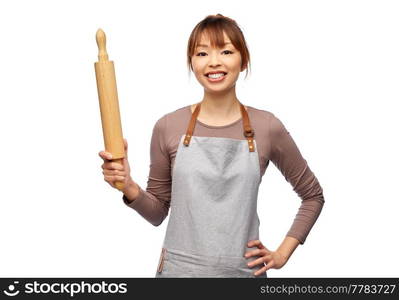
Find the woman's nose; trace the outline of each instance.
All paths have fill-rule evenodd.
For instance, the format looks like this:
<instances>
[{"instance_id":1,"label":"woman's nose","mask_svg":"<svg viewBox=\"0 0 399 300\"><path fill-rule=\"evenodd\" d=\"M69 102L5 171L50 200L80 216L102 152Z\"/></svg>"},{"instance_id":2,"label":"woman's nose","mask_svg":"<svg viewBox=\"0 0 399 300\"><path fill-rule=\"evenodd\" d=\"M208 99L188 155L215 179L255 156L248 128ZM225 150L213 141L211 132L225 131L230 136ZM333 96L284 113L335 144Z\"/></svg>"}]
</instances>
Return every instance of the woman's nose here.
<instances>
[{"instance_id":1,"label":"woman's nose","mask_svg":"<svg viewBox=\"0 0 399 300\"><path fill-rule=\"evenodd\" d=\"M216 66L220 65L220 60L218 56L216 55L211 55L209 59L209 65L212 66Z\"/></svg>"}]
</instances>

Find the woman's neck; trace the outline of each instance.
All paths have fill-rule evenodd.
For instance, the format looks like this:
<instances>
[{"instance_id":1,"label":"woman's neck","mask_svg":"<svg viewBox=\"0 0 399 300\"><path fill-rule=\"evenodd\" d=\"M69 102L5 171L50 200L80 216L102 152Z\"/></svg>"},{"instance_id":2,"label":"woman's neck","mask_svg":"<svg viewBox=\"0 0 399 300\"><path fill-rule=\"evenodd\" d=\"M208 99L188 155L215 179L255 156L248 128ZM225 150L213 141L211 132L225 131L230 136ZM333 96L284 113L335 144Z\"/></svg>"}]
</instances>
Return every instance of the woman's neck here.
<instances>
[{"instance_id":1,"label":"woman's neck","mask_svg":"<svg viewBox=\"0 0 399 300\"><path fill-rule=\"evenodd\" d=\"M200 112L197 119L206 124L218 126L222 126L226 124L229 124L241 118L240 102L235 95L227 95L205 94L201 102L201 107ZM197 104L193 104L191 107L191 112L193 112Z\"/></svg>"},{"instance_id":2,"label":"woman's neck","mask_svg":"<svg viewBox=\"0 0 399 300\"><path fill-rule=\"evenodd\" d=\"M201 101L201 108L200 113L203 118L216 118L222 120L224 119L227 120L241 115L240 108L240 102L236 96L234 87L225 93L210 93L206 91L202 100Z\"/></svg>"}]
</instances>

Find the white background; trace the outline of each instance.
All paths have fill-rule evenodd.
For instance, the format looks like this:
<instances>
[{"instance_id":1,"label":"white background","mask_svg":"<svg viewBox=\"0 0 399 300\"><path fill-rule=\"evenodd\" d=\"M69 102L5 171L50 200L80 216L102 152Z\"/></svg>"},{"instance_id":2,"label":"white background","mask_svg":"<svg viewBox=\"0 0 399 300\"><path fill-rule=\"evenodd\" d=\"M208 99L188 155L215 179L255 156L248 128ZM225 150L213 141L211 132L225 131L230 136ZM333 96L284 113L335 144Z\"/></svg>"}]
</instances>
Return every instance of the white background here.
<instances>
[{"instance_id":1,"label":"white background","mask_svg":"<svg viewBox=\"0 0 399 300\"><path fill-rule=\"evenodd\" d=\"M0 174L0 277L33 276L154 277L168 219L156 228L123 203L121 193L104 181L98 152L104 148L94 68L98 52L95 36L98 27L106 32L108 53L115 66L124 137L128 140L132 176L145 190L149 168L149 152L151 133L155 122L165 114L201 100L204 92L192 73L189 78L186 64L186 49L189 36L195 25L208 15L220 13L236 20L244 32L252 59L252 72L245 81L243 72L236 86L238 98L245 104L272 112L282 120L322 185L326 202L322 212L304 244L299 246L282 269L268 271L268 277L311 277L398 276L399 265L398 250L398 154L399 6L397 1L250 1L202 1L9 1L0 3L0 102L1 161ZM275 250L283 240L294 219L301 201L272 162L264 175L259 194L260 238L267 248Z\"/></svg>"}]
</instances>

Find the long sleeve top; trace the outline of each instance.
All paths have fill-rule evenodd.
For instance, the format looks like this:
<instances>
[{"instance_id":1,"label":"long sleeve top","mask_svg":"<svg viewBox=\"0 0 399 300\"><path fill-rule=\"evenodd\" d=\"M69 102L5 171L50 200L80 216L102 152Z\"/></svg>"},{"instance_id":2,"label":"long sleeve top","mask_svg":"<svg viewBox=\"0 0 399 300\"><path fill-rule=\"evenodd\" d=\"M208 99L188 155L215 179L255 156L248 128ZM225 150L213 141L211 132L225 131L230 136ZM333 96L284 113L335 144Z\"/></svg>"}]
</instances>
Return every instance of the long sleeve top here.
<instances>
[{"instance_id":1,"label":"long sleeve top","mask_svg":"<svg viewBox=\"0 0 399 300\"><path fill-rule=\"evenodd\" d=\"M291 135L279 118L269 111L246 106L251 125L255 132L255 137L259 159L261 180L271 160L290 184L301 200L301 204L290 228L286 235L296 238L302 245L321 212L324 202L323 190L318 180L306 162ZM191 104L164 115L155 123L152 134L150 149L150 167L146 190L139 187L139 195L134 201L130 202L125 195L122 196L124 203L138 213L154 226L160 225L167 216L170 208L172 179L172 171L181 135L185 134L192 114ZM232 123L222 126L214 126L203 123L197 119L194 132L195 136L216 137L223 137L237 139L246 139L243 134L242 118Z\"/></svg>"}]
</instances>

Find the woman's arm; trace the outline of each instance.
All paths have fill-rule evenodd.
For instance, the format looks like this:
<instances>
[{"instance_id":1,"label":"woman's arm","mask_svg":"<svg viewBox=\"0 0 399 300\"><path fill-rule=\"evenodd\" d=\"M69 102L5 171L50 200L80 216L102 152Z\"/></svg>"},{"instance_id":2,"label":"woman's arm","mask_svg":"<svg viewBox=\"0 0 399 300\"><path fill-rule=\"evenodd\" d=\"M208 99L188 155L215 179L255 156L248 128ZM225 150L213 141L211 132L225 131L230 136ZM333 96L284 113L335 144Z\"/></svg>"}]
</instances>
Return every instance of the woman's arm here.
<instances>
[{"instance_id":1,"label":"woman's arm","mask_svg":"<svg viewBox=\"0 0 399 300\"><path fill-rule=\"evenodd\" d=\"M287 235L298 240L303 245L311 229L315 223L324 205L324 201L323 190L318 180L301 153L289 132L280 120L272 113L269 125L269 131L271 147L270 159L280 171L286 180L292 187L302 201L292 225L287 234Z\"/></svg>"},{"instance_id":2,"label":"woman's arm","mask_svg":"<svg viewBox=\"0 0 399 300\"><path fill-rule=\"evenodd\" d=\"M285 260L288 260L294 251L300 243L300 242L298 239L288 236L287 235L281 244L278 248L277 251L283 256Z\"/></svg>"},{"instance_id":3,"label":"woman's arm","mask_svg":"<svg viewBox=\"0 0 399 300\"><path fill-rule=\"evenodd\" d=\"M267 263L253 274L257 276L272 268L278 269L284 266L292 254L299 244L303 244L312 227L316 221L324 204L323 191L316 177L310 169L306 161L302 156L292 137L283 124L275 115L271 113L269 121L270 159L292 186L294 190L302 200L301 205L291 227L283 241L276 251L272 251L265 247L260 240L253 240L248 242L248 247L257 247L257 249L249 251L245 254L246 259L253 256L261 256L248 264L251 267L261 264Z\"/></svg>"},{"instance_id":4,"label":"woman's arm","mask_svg":"<svg viewBox=\"0 0 399 300\"><path fill-rule=\"evenodd\" d=\"M125 203L129 205L130 204L137 199L140 193L140 188L138 184L133 180L131 179L128 183L126 189L125 193L124 191L123 199L125 202Z\"/></svg>"},{"instance_id":5,"label":"woman's arm","mask_svg":"<svg viewBox=\"0 0 399 300\"><path fill-rule=\"evenodd\" d=\"M170 162L166 147L164 140L164 134L166 127L166 115L157 121L154 126L151 140L150 153L150 168L146 190L144 190L136 183L132 181L129 185L130 187L126 193L122 197L125 204L135 210L149 222L155 226L160 225L166 217L170 208L171 188ZM135 172L134 167L131 172Z\"/></svg>"}]
</instances>

